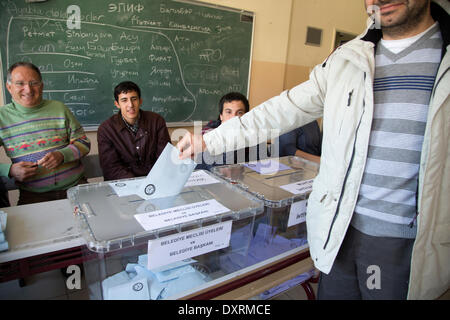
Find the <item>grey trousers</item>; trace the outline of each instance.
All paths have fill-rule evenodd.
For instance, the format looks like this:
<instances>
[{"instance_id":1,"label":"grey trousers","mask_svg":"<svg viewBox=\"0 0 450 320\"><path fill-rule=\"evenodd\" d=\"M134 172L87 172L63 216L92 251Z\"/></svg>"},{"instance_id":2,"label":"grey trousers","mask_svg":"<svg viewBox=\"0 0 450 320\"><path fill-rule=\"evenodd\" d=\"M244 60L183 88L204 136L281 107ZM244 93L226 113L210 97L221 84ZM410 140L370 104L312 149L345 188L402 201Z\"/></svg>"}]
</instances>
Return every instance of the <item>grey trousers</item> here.
<instances>
[{"instance_id":1,"label":"grey trousers","mask_svg":"<svg viewBox=\"0 0 450 320\"><path fill-rule=\"evenodd\" d=\"M386 300L401 300L406 299L408 290L411 256L414 239L393 238L385 237L375 237L364 234L350 226L345 237L342 245L329 274L321 273L318 288L318 300L325 300L367 300L371 299Z\"/></svg>"}]
</instances>

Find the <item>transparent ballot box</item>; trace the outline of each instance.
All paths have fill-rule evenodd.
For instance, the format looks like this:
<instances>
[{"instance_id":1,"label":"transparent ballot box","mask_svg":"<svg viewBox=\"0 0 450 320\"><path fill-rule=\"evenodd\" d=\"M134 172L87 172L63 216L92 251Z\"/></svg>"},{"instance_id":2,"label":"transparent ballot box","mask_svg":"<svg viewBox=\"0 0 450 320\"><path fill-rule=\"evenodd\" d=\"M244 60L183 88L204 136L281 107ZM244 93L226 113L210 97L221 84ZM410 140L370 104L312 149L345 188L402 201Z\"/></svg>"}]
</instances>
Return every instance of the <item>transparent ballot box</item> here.
<instances>
[{"instance_id":1,"label":"transparent ballot box","mask_svg":"<svg viewBox=\"0 0 450 320\"><path fill-rule=\"evenodd\" d=\"M200 288L206 288L220 277L228 274L228 260L222 256L234 255L240 259L237 263L244 265L251 239L255 216L263 214L264 206L262 201L206 171L198 170L193 173L179 195L163 198L145 200L133 193L141 184L142 178L126 179L81 185L69 189L68 197L74 208L77 224L89 250L85 250L83 261L85 278L91 299L103 299L107 300L124 299L154 300L179 298L194 292Z\"/></svg>"},{"instance_id":2,"label":"transparent ballot box","mask_svg":"<svg viewBox=\"0 0 450 320\"><path fill-rule=\"evenodd\" d=\"M307 247L306 220L306 212L307 200L311 191L313 180L318 173L319 165L305 159L294 156L288 156L279 158L273 158L252 162L213 167L211 171L216 175L224 179L264 201L264 214L256 217L254 227L252 240L249 249L246 264L251 265L291 250L295 248Z\"/></svg>"}]
</instances>

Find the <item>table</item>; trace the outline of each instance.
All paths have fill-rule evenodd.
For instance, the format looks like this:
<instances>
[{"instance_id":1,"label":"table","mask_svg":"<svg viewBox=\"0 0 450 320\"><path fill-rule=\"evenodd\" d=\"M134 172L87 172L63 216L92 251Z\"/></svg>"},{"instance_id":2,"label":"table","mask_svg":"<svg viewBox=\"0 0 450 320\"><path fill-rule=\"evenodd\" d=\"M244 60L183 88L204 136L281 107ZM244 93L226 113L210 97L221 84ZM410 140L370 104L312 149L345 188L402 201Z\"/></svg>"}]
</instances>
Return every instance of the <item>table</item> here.
<instances>
[{"instance_id":1,"label":"table","mask_svg":"<svg viewBox=\"0 0 450 320\"><path fill-rule=\"evenodd\" d=\"M5 231L5 236L9 243L10 250L0 253L0 282L21 279L21 285L24 285L24 278L31 275L82 263L88 249L76 226L76 220L73 216L73 210L69 200L65 199L0 209L8 214L7 227ZM183 297L177 297L183 299L247 299L298 275L314 268L308 248L299 248L285 253L239 271L234 277L218 279L216 284ZM307 293L309 299L315 299L314 294L308 282L301 284Z\"/></svg>"},{"instance_id":2,"label":"table","mask_svg":"<svg viewBox=\"0 0 450 320\"><path fill-rule=\"evenodd\" d=\"M10 250L0 253L0 282L10 281L14 279L23 279L28 276L35 274L69 266L69 265L82 263L82 251L85 246L76 226L76 221L73 216L73 209L68 199L60 200L4 208L0 209L8 214L5 234ZM21 285L25 284L22 280Z\"/></svg>"},{"instance_id":3,"label":"table","mask_svg":"<svg viewBox=\"0 0 450 320\"><path fill-rule=\"evenodd\" d=\"M303 248L299 247L246 268L238 271L223 279L217 279L215 285L208 284L207 288L197 290L183 297L174 297L180 299L204 300L206 299L223 300L245 300L256 296L261 293L301 274L310 271L314 269L314 264L310 256L308 248ZM309 300L315 300L314 292L309 283L316 283L319 278L310 278L301 284L306 293Z\"/></svg>"}]
</instances>

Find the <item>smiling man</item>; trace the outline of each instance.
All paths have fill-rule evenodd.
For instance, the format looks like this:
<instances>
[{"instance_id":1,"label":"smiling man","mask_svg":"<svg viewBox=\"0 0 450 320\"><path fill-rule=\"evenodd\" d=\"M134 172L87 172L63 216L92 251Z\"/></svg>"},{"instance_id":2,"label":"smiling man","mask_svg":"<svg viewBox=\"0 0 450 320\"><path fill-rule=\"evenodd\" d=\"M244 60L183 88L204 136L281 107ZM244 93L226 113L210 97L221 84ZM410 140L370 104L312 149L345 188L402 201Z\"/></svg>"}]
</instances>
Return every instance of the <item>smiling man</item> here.
<instances>
[{"instance_id":1,"label":"smiling man","mask_svg":"<svg viewBox=\"0 0 450 320\"><path fill-rule=\"evenodd\" d=\"M188 157L205 149L213 155L219 154L234 141L241 142L235 147L242 148L258 129L277 130L282 134L323 116L323 136L320 168L308 200L306 220L309 246L312 260L321 273L318 289L318 299L435 299L450 288L449 208L450 180L450 134L450 28L448 0L364 0L367 9L376 13L375 21L364 33L338 48L322 63L313 69L309 80L266 101L241 117L231 119L216 129L202 136L187 134L177 143L181 158Z\"/></svg>"},{"instance_id":2,"label":"smiling man","mask_svg":"<svg viewBox=\"0 0 450 320\"><path fill-rule=\"evenodd\" d=\"M116 86L114 90L115 106L119 109L118 113L112 116L101 124L98 129L97 134L100 164L102 169L105 180L111 180L137 177L147 175L166 145L170 140L168 130L164 118L153 112L141 110L142 101L140 88L134 83L130 81L125 81Z\"/></svg>"},{"instance_id":3,"label":"smiling man","mask_svg":"<svg viewBox=\"0 0 450 320\"><path fill-rule=\"evenodd\" d=\"M8 70L6 87L12 97L12 102L0 108L0 145L4 146L7 155L11 160L13 164L0 164L0 174L15 179L20 189L19 205L66 198L66 190L74 185L87 182L84 176L84 170L80 160L84 156L90 151L90 142L80 124L66 106L58 101L43 99L42 95L44 87L41 74L38 68L29 62L19 62L12 65Z\"/></svg>"}]
</instances>

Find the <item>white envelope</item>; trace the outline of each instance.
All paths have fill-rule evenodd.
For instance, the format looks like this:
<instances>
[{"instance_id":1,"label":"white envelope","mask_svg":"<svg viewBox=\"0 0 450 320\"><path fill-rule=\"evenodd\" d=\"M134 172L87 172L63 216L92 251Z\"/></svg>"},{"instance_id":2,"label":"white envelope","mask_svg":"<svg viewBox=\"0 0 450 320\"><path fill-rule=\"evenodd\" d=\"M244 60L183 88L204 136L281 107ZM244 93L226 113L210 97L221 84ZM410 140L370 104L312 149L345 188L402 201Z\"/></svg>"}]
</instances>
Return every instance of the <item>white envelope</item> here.
<instances>
[{"instance_id":1,"label":"white envelope","mask_svg":"<svg viewBox=\"0 0 450 320\"><path fill-rule=\"evenodd\" d=\"M137 277L128 282L117 286L110 287L108 291L108 300L150 300L150 296L147 279L143 278L136 279Z\"/></svg>"},{"instance_id":2,"label":"white envelope","mask_svg":"<svg viewBox=\"0 0 450 320\"><path fill-rule=\"evenodd\" d=\"M170 143L168 143L147 176L142 182L138 189L137 195L145 199L152 199L173 196L179 194L196 166L196 164L193 160L189 159L180 160L178 156L180 151Z\"/></svg>"}]
</instances>

